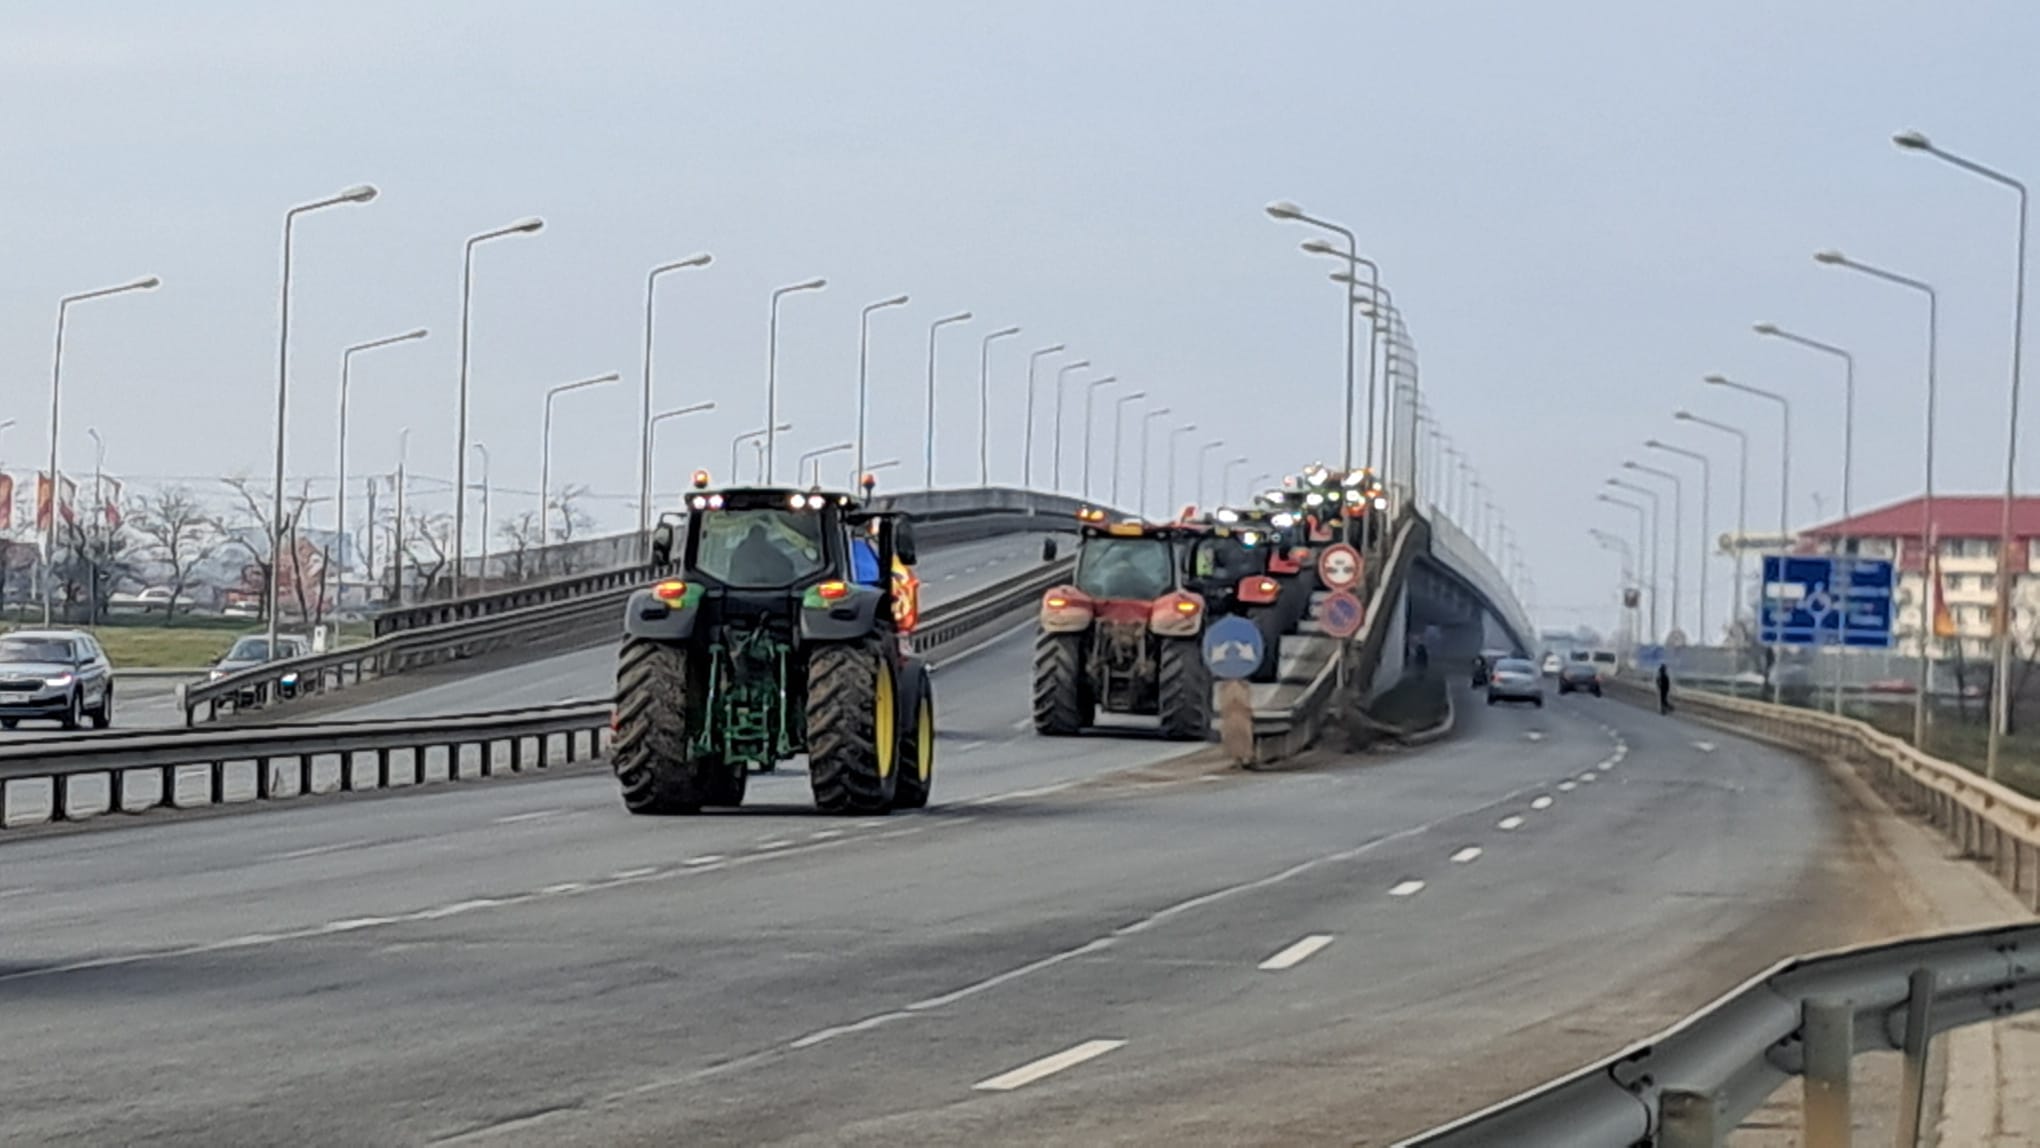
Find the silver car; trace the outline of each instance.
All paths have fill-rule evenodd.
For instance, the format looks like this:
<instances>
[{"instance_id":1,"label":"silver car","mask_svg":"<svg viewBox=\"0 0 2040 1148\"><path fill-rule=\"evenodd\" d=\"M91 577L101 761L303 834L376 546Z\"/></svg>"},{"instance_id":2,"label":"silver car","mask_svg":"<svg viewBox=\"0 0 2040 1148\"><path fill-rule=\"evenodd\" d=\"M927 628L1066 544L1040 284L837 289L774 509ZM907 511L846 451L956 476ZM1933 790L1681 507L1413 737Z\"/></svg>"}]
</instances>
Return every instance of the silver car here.
<instances>
[{"instance_id":1,"label":"silver car","mask_svg":"<svg viewBox=\"0 0 2040 1148\"><path fill-rule=\"evenodd\" d=\"M1502 702L1527 702L1541 708L1544 701L1542 677L1537 666L1528 660L1519 658L1504 658L1496 661L1487 682L1487 701L1490 706Z\"/></svg>"},{"instance_id":2,"label":"silver car","mask_svg":"<svg viewBox=\"0 0 2040 1148\"><path fill-rule=\"evenodd\" d=\"M0 727L13 730L24 718L57 720L65 729L77 729L88 718L96 729L111 725L113 709L112 669L103 651L88 632L69 630L22 630L0 636Z\"/></svg>"}]
</instances>

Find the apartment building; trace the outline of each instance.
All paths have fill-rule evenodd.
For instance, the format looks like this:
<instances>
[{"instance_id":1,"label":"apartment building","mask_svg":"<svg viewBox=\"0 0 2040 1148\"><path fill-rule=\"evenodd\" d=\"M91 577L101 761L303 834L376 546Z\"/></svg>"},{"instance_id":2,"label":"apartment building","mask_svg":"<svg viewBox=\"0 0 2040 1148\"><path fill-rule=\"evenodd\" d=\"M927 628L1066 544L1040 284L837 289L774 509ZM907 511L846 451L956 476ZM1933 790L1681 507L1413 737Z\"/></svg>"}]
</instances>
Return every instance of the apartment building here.
<instances>
[{"instance_id":1,"label":"apartment building","mask_svg":"<svg viewBox=\"0 0 2040 1148\"><path fill-rule=\"evenodd\" d=\"M2000 565L1998 551L2003 501L1999 496L1936 496L1931 527L1936 542L1945 617L1936 657L1962 655L1972 659L1988 657ZM1923 618L1933 606L1928 594L1921 537L1926 508L1923 499L1915 498L1798 532L1798 551L1806 553L1843 553L1875 558L1896 558L1898 575L1894 622L1900 652L1912 652ZM2010 566L2013 578L2014 634L2040 635L2040 531L2040 497L2022 496L2014 501Z\"/></svg>"}]
</instances>

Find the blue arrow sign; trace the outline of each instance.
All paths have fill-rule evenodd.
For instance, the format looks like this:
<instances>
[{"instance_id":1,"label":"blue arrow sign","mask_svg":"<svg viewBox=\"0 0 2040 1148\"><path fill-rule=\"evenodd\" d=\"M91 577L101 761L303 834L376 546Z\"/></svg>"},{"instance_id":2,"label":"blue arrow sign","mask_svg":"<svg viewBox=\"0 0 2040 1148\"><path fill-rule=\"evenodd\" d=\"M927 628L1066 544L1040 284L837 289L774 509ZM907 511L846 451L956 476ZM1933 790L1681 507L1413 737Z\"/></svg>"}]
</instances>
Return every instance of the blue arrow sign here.
<instances>
[{"instance_id":1,"label":"blue arrow sign","mask_svg":"<svg viewBox=\"0 0 2040 1148\"><path fill-rule=\"evenodd\" d=\"M1893 564L1888 560L1833 556L1794 556L1766 555L1763 561L1764 584L1760 612L1760 639L1764 644L1805 646L1842 644L1853 647L1888 648L1893 645Z\"/></svg>"},{"instance_id":2,"label":"blue arrow sign","mask_svg":"<svg viewBox=\"0 0 2040 1148\"><path fill-rule=\"evenodd\" d=\"M1205 632L1202 646L1203 656L1214 677L1224 680L1248 678L1261 663L1266 650L1259 628L1244 617L1228 616L1215 621Z\"/></svg>"}]
</instances>

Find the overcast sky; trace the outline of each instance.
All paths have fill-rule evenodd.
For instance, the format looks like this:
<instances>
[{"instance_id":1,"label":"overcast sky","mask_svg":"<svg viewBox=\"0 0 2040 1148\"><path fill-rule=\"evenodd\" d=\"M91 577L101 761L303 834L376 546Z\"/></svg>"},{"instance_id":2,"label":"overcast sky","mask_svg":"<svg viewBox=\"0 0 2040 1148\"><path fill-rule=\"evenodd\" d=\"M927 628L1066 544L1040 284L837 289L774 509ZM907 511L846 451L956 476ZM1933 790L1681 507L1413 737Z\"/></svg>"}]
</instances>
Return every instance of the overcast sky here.
<instances>
[{"instance_id":1,"label":"overcast sky","mask_svg":"<svg viewBox=\"0 0 2040 1148\"><path fill-rule=\"evenodd\" d=\"M499 514L536 499L541 395L549 384L617 369L627 383L561 400L555 478L594 487L605 526L623 525L634 490L642 278L649 265L709 249L714 267L666 278L660 296L659 406L715 399L715 413L666 425L659 457L669 490L696 464L727 470L730 436L763 423L767 294L773 286L826 274L827 291L786 300L780 363L789 454L849 437L860 305L903 290L915 298L873 328L873 457L906 457L899 481L917 481L927 321L969 307L980 319L943 335L938 481L974 480L978 334L1013 323L1025 334L994 346L994 479L1018 481L1025 351L1057 341L1204 428L1253 461L1236 478L1336 455L1341 343L1338 289L1261 206L1285 197L1357 230L1413 327L1429 401L1499 492L1554 621L1608 621L1615 567L1584 531L1625 526L1593 493L1645 437L1667 436L1717 453L1716 533L1733 526L1733 449L1670 422L1680 404L1753 429L1752 526L1776 522L1776 409L1698 383L1714 370L1794 396L1793 521L1840 508L1839 366L1748 330L1760 318L1853 348L1860 358L1856 506L1864 508L1918 491L1925 310L1917 296L1810 260L1824 246L1934 281L1943 291L1943 490L1986 491L2002 480L2016 203L2010 193L1887 142L1902 127L2012 172L2039 176L2040 6L2018 3L1321 2L727 3L356 0L348 5L44 1L0 12L0 370L7 400L0 456L21 473L46 452L50 341L59 296L154 273L163 289L76 307L65 362L64 469L90 469L89 425L106 438L108 471L141 478L268 472L282 218L286 208L368 180L381 199L304 218L297 229L290 472L331 477L340 348L423 324L431 340L357 359L352 471L388 470L405 425L417 473L452 473L461 243L467 235L538 213L545 232L484 247L475 282L472 435L492 448ZM1715 617L1727 606L1726 562L1715 573Z\"/></svg>"}]
</instances>

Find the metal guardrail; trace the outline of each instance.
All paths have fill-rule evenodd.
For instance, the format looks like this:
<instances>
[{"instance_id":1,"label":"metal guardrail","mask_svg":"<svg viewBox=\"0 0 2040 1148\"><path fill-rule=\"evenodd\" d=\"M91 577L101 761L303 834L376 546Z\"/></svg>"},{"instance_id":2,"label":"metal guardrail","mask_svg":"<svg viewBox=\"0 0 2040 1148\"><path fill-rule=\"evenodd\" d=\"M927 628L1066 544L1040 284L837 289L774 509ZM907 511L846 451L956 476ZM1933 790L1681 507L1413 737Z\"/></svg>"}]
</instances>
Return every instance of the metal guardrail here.
<instances>
[{"instance_id":1,"label":"metal guardrail","mask_svg":"<svg viewBox=\"0 0 2040 1148\"><path fill-rule=\"evenodd\" d=\"M1661 1033L1559 1080L1401 1143L1406 1148L1630 1148L1714 1148L1725 1143L1729 1132L1791 1076L1805 1077L1802 1138L1809 1145L1849 1144L1851 1060L1862 1051L1897 1050L1903 1055L1899 1145L1918 1145L1931 1037L1957 1027L2040 1008L2040 923L1961 931L1789 959Z\"/></svg>"},{"instance_id":2,"label":"metal guardrail","mask_svg":"<svg viewBox=\"0 0 2040 1148\"><path fill-rule=\"evenodd\" d=\"M207 771L205 805L227 804L230 770L252 764L255 800L312 795L315 769L320 762L338 762L337 792L390 788L394 777L414 786L430 781L428 756L443 752L445 781L549 767L558 758L571 762L598 757L606 743L613 705L606 701L579 701L495 713L165 731L115 731L0 744L0 827L5 827L11 783L44 781L50 784L50 822L77 820L70 798L70 781L83 775L109 778L108 811L140 812L150 808L179 807L179 781L190 769ZM1069 577L1074 563L1068 559L1036 567L968 596L929 608L910 640L916 652L933 652L1030 616L1042 592ZM128 808L131 774L155 774L160 795L146 806ZM296 786L280 787L280 778L295 769ZM472 757L475 771L463 772ZM365 783L372 767L374 785Z\"/></svg>"},{"instance_id":3,"label":"metal guardrail","mask_svg":"<svg viewBox=\"0 0 2040 1148\"><path fill-rule=\"evenodd\" d=\"M219 719L220 713L267 708L444 661L476 656L499 648L565 634L587 634L589 626L617 621L630 592L667 572L655 564L641 564L453 600L392 610L376 618L376 638L362 645L266 663L184 688L181 701L187 727ZM1074 528L1080 500L1005 488L912 492L880 500L880 506L912 515L924 544L942 546L1017 531Z\"/></svg>"}]
</instances>

